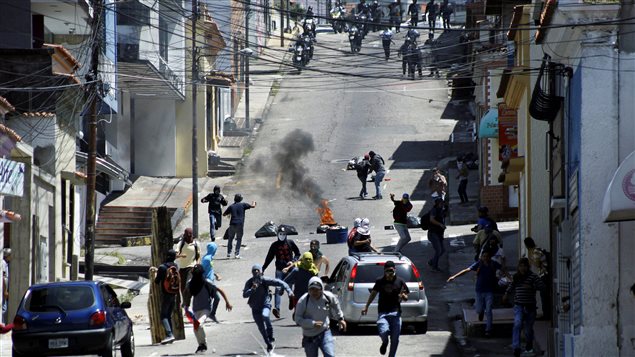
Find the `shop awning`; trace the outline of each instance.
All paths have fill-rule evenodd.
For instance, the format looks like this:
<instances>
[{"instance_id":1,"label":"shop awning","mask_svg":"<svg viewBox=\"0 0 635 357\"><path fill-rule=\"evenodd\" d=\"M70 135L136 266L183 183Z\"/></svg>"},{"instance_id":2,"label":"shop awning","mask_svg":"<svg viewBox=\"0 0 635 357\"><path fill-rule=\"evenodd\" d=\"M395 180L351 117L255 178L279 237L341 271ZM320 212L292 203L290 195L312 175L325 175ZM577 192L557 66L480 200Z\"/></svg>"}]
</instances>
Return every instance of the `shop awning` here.
<instances>
[{"instance_id":1,"label":"shop awning","mask_svg":"<svg viewBox=\"0 0 635 357\"><path fill-rule=\"evenodd\" d=\"M604 222L611 222L635 220L635 150L622 162L616 171L605 193L602 210Z\"/></svg>"},{"instance_id":2,"label":"shop awning","mask_svg":"<svg viewBox=\"0 0 635 357\"><path fill-rule=\"evenodd\" d=\"M488 110L488 112L481 118L479 128L479 138L498 138L499 134L498 133L498 108L493 108Z\"/></svg>"}]
</instances>

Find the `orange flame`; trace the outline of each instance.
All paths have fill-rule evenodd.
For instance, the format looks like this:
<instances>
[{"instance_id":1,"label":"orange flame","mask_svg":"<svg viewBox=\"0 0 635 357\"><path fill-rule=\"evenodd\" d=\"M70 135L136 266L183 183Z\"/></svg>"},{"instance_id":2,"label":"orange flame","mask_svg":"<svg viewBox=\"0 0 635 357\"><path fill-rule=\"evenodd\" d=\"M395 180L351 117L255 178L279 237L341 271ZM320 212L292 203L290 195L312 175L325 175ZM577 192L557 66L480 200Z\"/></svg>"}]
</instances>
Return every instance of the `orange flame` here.
<instances>
[{"instance_id":1,"label":"orange flame","mask_svg":"<svg viewBox=\"0 0 635 357\"><path fill-rule=\"evenodd\" d=\"M320 206L316 209L320 216L320 223L323 225L333 225L337 224L333 217L332 211L329 207L328 204L328 200L324 199L320 202Z\"/></svg>"}]
</instances>

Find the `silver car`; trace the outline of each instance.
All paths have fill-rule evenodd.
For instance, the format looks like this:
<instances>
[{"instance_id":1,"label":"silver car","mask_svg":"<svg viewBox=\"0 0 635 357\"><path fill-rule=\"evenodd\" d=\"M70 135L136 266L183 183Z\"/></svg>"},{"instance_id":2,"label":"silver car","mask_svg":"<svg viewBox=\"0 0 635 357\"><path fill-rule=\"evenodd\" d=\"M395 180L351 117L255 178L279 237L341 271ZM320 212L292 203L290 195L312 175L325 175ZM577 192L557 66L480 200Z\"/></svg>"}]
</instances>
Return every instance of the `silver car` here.
<instances>
[{"instance_id":1,"label":"silver car","mask_svg":"<svg viewBox=\"0 0 635 357\"><path fill-rule=\"evenodd\" d=\"M378 316L377 306L379 301L377 296L370 306L367 315L362 316L361 312L369 297L376 280L383 276L383 267L386 261L392 260L395 264L397 276L401 277L406 283L410 291L407 301L401 302L402 322L415 325L415 329L420 333L427 333L427 325L428 303L420 273L413 263L406 257L398 253L355 253L341 259L328 280L327 289L336 295L341 303L344 318L351 329L358 324L372 324L376 323Z\"/></svg>"}]
</instances>

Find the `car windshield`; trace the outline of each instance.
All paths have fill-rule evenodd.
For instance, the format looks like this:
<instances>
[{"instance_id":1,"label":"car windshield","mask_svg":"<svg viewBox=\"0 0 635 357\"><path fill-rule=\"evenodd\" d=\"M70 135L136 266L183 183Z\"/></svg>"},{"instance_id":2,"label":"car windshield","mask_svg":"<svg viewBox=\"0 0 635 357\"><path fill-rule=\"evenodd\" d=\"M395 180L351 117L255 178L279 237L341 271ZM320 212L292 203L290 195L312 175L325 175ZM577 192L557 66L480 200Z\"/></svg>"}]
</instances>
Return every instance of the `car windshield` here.
<instances>
[{"instance_id":1,"label":"car windshield","mask_svg":"<svg viewBox=\"0 0 635 357\"><path fill-rule=\"evenodd\" d=\"M93 290L88 286L46 286L39 288L33 289L26 300L24 306L27 311L36 312L41 312L59 310L65 311L80 310L94 305L94 297Z\"/></svg>"},{"instance_id":2,"label":"car windshield","mask_svg":"<svg viewBox=\"0 0 635 357\"><path fill-rule=\"evenodd\" d=\"M355 279L355 283L374 283L378 279L382 277L384 273L383 274L384 263L378 263L374 264L361 264L357 266L357 274ZM417 280L413 270L410 264L405 264L396 264L396 268L397 276L401 277L404 281L409 282L417 282Z\"/></svg>"}]
</instances>

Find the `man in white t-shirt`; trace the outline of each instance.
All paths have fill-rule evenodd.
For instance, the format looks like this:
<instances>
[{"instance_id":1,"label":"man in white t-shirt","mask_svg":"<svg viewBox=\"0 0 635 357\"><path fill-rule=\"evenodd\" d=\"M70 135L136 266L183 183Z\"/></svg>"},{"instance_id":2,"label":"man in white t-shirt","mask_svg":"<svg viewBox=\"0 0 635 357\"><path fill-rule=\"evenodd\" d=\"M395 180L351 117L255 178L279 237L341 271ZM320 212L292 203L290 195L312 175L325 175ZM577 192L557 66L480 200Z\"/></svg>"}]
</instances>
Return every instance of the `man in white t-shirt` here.
<instances>
[{"instance_id":1,"label":"man in white t-shirt","mask_svg":"<svg viewBox=\"0 0 635 357\"><path fill-rule=\"evenodd\" d=\"M187 283L191 277L191 270L198 262L200 258L200 249L197 242L194 238L192 228L187 227L185 230L177 249L177 259L175 261L179 268L181 291L182 296L183 294Z\"/></svg>"}]
</instances>

